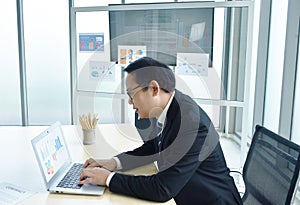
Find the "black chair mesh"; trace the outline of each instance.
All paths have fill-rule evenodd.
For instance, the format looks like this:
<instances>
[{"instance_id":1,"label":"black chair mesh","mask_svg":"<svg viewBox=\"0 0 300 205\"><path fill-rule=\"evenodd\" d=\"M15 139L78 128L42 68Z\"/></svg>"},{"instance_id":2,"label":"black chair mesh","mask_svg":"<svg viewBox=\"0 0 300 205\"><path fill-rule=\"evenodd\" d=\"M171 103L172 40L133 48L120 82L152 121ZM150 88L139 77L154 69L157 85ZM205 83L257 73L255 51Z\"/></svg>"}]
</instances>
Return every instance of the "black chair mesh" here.
<instances>
[{"instance_id":1,"label":"black chair mesh","mask_svg":"<svg viewBox=\"0 0 300 205\"><path fill-rule=\"evenodd\" d=\"M243 170L243 177L246 188L245 194L243 196L243 200L244 204L253 205L278 205L290 204L294 193L295 187L297 187L297 183L299 172L299 160L300 146L272 132L261 126L257 126L248 153Z\"/></svg>"}]
</instances>

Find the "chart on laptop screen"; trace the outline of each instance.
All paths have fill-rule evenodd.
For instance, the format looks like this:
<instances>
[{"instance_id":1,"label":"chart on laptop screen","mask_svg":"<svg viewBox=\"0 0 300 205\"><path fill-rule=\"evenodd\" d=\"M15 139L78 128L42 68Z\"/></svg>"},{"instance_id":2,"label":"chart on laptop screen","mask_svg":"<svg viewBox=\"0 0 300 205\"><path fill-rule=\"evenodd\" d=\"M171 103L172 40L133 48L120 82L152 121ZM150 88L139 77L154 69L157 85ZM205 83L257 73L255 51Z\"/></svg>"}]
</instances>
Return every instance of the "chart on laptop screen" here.
<instances>
[{"instance_id":1,"label":"chart on laptop screen","mask_svg":"<svg viewBox=\"0 0 300 205\"><path fill-rule=\"evenodd\" d=\"M42 165L44 174L47 182L50 180L63 164L68 158L68 154L63 140L60 136L61 133L59 129L56 129L41 139L36 145L37 150L39 159Z\"/></svg>"}]
</instances>

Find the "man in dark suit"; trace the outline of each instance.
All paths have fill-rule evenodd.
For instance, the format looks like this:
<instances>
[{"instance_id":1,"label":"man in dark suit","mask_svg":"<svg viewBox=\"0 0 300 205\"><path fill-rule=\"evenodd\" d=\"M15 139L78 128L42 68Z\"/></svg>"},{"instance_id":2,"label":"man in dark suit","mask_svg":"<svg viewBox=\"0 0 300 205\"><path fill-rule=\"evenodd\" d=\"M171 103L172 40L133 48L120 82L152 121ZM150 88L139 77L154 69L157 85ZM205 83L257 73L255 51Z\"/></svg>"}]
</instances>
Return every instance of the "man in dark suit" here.
<instances>
[{"instance_id":1,"label":"man in dark suit","mask_svg":"<svg viewBox=\"0 0 300 205\"><path fill-rule=\"evenodd\" d=\"M108 160L100 160L88 159L85 163L79 184L90 183L108 186L111 192L122 194L153 201L164 202L173 198L177 204L190 205L196 204L201 205L228 205L243 204L233 180L229 173L219 141L219 137L211 121L205 112L188 96L175 89L175 76L169 67L151 58L145 57L130 64L125 70L128 74L126 78L126 85L130 103L141 118L155 119L156 123L147 141L140 147L132 151L122 153ZM112 170L127 170L155 162L157 162L158 173L151 176L135 176L124 174L120 172L116 173Z\"/></svg>"}]
</instances>

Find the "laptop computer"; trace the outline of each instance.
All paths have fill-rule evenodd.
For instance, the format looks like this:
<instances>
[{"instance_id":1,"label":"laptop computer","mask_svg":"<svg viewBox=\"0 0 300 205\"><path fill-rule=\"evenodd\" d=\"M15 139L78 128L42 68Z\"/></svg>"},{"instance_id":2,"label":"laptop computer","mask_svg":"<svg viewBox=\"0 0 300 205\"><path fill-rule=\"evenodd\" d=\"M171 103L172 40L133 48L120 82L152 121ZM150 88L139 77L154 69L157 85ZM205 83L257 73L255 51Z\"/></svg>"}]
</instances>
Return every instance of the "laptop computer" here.
<instances>
[{"instance_id":1,"label":"laptop computer","mask_svg":"<svg viewBox=\"0 0 300 205\"><path fill-rule=\"evenodd\" d=\"M31 141L38 164L48 191L56 193L80 194L89 195L101 195L104 193L105 187L89 184L87 184L80 186L77 185L83 164L72 161L67 145L63 135L60 122L56 122L47 129L41 133L33 139ZM76 169L72 176L65 177L68 172L70 174L70 169L74 171L74 167ZM66 181L73 177L73 182L68 182Z\"/></svg>"}]
</instances>

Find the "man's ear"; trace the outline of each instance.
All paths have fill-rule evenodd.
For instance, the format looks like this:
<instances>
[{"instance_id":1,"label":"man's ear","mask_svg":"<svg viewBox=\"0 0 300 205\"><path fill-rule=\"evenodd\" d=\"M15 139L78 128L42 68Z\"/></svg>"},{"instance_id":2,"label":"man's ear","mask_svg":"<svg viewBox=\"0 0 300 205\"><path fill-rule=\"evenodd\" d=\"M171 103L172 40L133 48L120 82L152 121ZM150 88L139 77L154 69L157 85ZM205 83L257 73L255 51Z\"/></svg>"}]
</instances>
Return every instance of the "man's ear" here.
<instances>
[{"instance_id":1,"label":"man's ear","mask_svg":"<svg viewBox=\"0 0 300 205\"><path fill-rule=\"evenodd\" d=\"M152 80L149 84L149 88L152 89L153 93L153 97L154 96L158 95L160 91L160 87L157 81L156 80Z\"/></svg>"}]
</instances>

